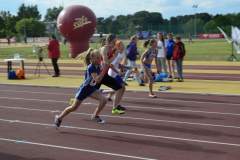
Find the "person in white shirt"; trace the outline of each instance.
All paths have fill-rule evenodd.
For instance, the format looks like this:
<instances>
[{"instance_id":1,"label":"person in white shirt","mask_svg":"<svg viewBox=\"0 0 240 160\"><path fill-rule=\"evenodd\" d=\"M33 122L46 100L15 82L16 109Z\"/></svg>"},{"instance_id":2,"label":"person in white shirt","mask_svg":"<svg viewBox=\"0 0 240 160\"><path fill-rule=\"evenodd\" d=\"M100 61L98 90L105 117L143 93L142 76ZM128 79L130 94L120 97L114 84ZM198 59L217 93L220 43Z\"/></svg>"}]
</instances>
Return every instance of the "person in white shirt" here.
<instances>
[{"instance_id":1,"label":"person in white shirt","mask_svg":"<svg viewBox=\"0 0 240 160\"><path fill-rule=\"evenodd\" d=\"M120 69L122 65L123 60L125 59L124 46L122 42L121 41L117 41L115 44L115 46L117 49L116 54L117 54L114 59L111 63L110 65L110 69L108 71L108 75L113 78L114 78L118 81L122 83L123 83L123 81L121 77L121 73Z\"/></svg>"},{"instance_id":2,"label":"person in white shirt","mask_svg":"<svg viewBox=\"0 0 240 160\"><path fill-rule=\"evenodd\" d=\"M157 35L158 39L157 45L158 49L157 60L157 72L160 73L162 72L167 73L166 57L166 52L165 43L164 36L163 34L159 32Z\"/></svg>"},{"instance_id":3,"label":"person in white shirt","mask_svg":"<svg viewBox=\"0 0 240 160\"><path fill-rule=\"evenodd\" d=\"M115 46L117 50L116 53L117 54L112 62L111 61L110 67L108 71L108 75L113 78L120 84L121 84L125 91L125 83L122 78L123 77L121 77L123 73L122 73L120 69L121 69L122 66L123 68L122 62L125 60L126 56L125 52L124 45L121 40L120 42L119 39L117 42L116 40ZM113 97L114 92L111 92L108 97L108 100L111 100L112 95Z\"/></svg>"}]
</instances>

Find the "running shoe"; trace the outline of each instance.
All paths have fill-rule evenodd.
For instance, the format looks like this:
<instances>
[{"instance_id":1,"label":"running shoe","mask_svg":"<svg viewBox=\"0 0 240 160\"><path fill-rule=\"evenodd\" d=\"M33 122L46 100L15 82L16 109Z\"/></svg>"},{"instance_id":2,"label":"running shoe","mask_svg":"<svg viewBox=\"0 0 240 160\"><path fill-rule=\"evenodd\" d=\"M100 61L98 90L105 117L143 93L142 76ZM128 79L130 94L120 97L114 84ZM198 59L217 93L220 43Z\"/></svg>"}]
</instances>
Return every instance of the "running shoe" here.
<instances>
[{"instance_id":1,"label":"running shoe","mask_svg":"<svg viewBox=\"0 0 240 160\"><path fill-rule=\"evenodd\" d=\"M59 120L59 116L57 115L55 115L54 122L54 123L57 129L58 128L61 126L62 120Z\"/></svg>"},{"instance_id":2,"label":"running shoe","mask_svg":"<svg viewBox=\"0 0 240 160\"><path fill-rule=\"evenodd\" d=\"M121 110L116 107L117 108L113 108L112 110L112 114L117 115L124 114L126 112L122 110Z\"/></svg>"},{"instance_id":3,"label":"running shoe","mask_svg":"<svg viewBox=\"0 0 240 160\"><path fill-rule=\"evenodd\" d=\"M166 91L171 89L171 86L159 86L161 87L157 90L162 91Z\"/></svg>"},{"instance_id":4,"label":"running shoe","mask_svg":"<svg viewBox=\"0 0 240 160\"><path fill-rule=\"evenodd\" d=\"M125 111L127 109L121 105L118 105L116 108L119 110Z\"/></svg>"},{"instance_id":5,"label":"running shoe","mask_svg":"<svg viewBox=\"0 0 240 160\"><path fill-rule=\"evenodd\" d=\"M157 98L157 96L153 94L149 94L149 97L152 98Z\"/></svg>"},{"instance_id":6,"label":"running shoe","mask_svg":"<svg viewBox=\"0 0 240 160\"><path fill-rule=\"evenodd\" d=\"M92 121L94 121L101 124L105 123L105 121L104 120L99 117L101 116L94 116L96 117L92 117Z\"/></svg>"},{"instance_id":7,"label":"running shoe","mask_svg":"<svg viewBox=\"0 0 240 160\"><path fill-rule=\"evenodd\" d=\"M184 80L179 78L178 81L179 82L184 82Z\"/></svg>"}]
</instances>

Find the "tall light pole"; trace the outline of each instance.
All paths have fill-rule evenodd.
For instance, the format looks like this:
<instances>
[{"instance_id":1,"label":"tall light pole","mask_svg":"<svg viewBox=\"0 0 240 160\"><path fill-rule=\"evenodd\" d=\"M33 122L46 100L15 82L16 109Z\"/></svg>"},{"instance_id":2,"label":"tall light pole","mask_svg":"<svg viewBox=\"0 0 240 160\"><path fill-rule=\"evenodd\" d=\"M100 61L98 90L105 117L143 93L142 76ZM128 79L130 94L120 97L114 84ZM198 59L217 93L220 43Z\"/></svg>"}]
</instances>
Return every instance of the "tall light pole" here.
<instances>
[{"instance_id":1,"label":"tall light pole","mask_svg":"<svg viewBox=\"0 0 240 160\"><path fill-rule=\"evenodd\" d=\"M195 11L194 25L194 32L196 39L197 37L197 14ZM197 10L198 8L198 4L195 4L191 7Z\"/></svg>"}]
</instances>

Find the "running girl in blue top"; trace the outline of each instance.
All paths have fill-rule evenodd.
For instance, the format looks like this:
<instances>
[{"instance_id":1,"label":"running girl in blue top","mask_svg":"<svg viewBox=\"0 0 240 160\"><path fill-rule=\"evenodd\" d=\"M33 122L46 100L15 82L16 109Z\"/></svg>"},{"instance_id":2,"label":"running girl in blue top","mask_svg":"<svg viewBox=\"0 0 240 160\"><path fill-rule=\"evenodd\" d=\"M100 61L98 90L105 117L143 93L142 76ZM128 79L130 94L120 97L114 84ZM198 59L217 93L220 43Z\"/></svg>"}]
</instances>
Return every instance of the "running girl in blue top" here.
<instances>
[{"instance_id":1,"label":"running girl in blue top","mask_svg":"<svg viewBox=\"0 0 240 160\"><path fill-rule=\"evenodd\" d=\"M97 122L98 123L104 123L104 119L103 121L99 116L100 113L106 104L107 102L106 98L104 96L99 90L98 84L102 81L103 76L100 75L101 69L100 71L101 56L98 50L94 50L90 49L85 59L86 63L88 66L85 75L85 80L78 90L75 96L75 99L73 104L65 109L60 115L56 115L54 124L55 122L56 127L60 127L62 121L64 117L68 115L70 113L77 110L85 98L90 97L94 99L99 100L99 104L95 111L94 112L92 118L92 120Z\"/></svg>"},{"instance_id":2,"label":"running girl in blue top","mask_svg":"<svg viewBox=\"0 0 240 160\"><path fill-rule=\"evenodd\" d=\"M156 95L154 94L152 89L153 87L154 80L152 74L152 67L151 65L154 58L156 63L157 59L157 41L155 39L151 39L144 42L144 47L148 49L143 53L143 54L141 58L141 62L143 66L144 72L145 75L149 82L149 97L154 98L156 98Z\"/></svg>"}]
</instances>

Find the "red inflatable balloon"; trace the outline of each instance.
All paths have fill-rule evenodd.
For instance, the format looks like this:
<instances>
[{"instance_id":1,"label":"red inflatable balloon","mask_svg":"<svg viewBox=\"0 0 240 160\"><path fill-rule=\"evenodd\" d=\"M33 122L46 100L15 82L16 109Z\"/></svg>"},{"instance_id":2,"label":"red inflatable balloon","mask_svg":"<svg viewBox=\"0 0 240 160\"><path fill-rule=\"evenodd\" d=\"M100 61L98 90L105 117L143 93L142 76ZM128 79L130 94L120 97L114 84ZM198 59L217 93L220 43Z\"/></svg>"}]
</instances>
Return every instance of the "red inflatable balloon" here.
<instances>
[{"instance_id":1,"label":"red inflatable balloon","mask_svg":"<svg viewBox=\"0 0 240 160\"><path fill-rule=\"evenodd\" d=\"M79 5L73 5L68 7L67 7L63 10L61 12L58 17L57 21L57 25L58 29L63 36L70 42L70 47L71 57L74 58L78 55L87 50L88 50L89 46L89 40L94 33L95 32L96 24L96 17L92 10L85 6Z\"/></svg>"}]
</instances>

